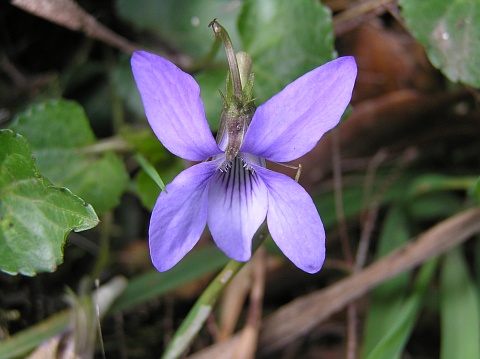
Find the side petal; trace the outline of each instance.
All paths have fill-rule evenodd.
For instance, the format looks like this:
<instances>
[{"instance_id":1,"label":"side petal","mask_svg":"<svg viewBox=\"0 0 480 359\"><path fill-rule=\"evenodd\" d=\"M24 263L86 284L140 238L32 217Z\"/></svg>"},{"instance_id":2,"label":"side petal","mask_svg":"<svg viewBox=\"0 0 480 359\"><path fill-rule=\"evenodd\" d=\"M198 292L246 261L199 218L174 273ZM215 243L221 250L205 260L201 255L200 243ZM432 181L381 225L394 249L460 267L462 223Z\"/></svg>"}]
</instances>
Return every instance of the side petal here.
<instances>
[{"instance_id":1,"label":"side petal","mask_svg":"<svg viewBox=\"0 0 480 359\"><path fill-rule=\"evenodd\" d=\"M284 254L298 267L308 273L317 273L321 268L325 258L325 231L316 208L310 196L298 183L286 176L260 167L253 166L268 188L269 200L267 218L268 227L272 238Z\"/></svg>"},{"instance_id":2,"label":"side petal","mask_svg":"<svg viewBox=\"0 0 480 359\"><path fill-rule=\"evenodd\" d=\"M143 51L136 51L131 58L132 71L143 102L147 119L157 137L168 150L179 157L193 161L199 161L204 160L213 155L221 152L216 143L206 120L203 104L200 98L200 89L194 78L181 70L171 62L159 56Z\"/></svg>"},{"instance_id":3,"label":"side petal","mask_svg":"<svg viewBox=\"0 0 480 359\"><path fill-rule=\"evenodd\" d=\"M266 217L268 200L267 190L264 183L250 167L244 167L245 163L237 157L233 162L232 167L224 172L217 170L210 183L209 192L208 226L214 240L219 248L229 257L238 261L246 261L250 259L251 255L252 239L255 233Z\"/></svg>"},{"instance_id":4,"label":"side petal","mask_svg":"<svg viewBox=\"0 0 480 359\"><path fill-rule=\"evenodd\" d=\"M342 57L325 64L304 75L286 87L257 109L245 136L241 151L249 153L277 162L286 162L297 159L312 149L323 135L337 124L350 100L357 72L356 64L353 57Z\"/></svg>"},{"instance_id":5,"label":"side petal","mask_svg":"<svg viewBox=\"0 0 480 359\"><path fill-rule=\"evenodd\" d=\"M151 217L149 231L149 242L151 258L154 265L159 271L165 271L171 268L183 258L193 247L199 239L206 225L207 217L208 186L216 167L212 162L204 162L191 167L180 173L166 188L168 193L162 192L158 198Z\"/></svg>"}]
</instances>

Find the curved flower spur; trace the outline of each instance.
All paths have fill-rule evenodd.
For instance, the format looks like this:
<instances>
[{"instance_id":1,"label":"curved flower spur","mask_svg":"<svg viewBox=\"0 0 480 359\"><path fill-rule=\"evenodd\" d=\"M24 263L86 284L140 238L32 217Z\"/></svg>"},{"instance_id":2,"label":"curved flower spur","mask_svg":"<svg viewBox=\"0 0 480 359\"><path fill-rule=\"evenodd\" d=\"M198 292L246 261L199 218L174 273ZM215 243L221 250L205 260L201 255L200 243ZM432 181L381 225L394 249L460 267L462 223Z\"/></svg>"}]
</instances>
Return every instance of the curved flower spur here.
<instances>
[{"instance_id":1,"label":"curved flower spur","mask_svg":"<svg viewBox=\"0 0 480 359\"><path fill-rule=\"evenodd\" d=\"M337 125L350 100L357 72L354 57L342 57L314 69L296 80L255 110L252 99L253 87L253 74L242 65L239 70L228 33L214 20L211 24L215 33L224 43L230 68L219 133L216 142L207 123L198 85L192 77L164 58L144 51L136 51L131 58L132 68L149 123L157 137L170 152L186 160L204 161L181 172L166 188L168 193L161 192L152 214L149 231L149 243L152 262L159 271L166 271L180 261L195 245L207 224L217 246L229 257L238 261L248 261L251 256L252 238L265 219L272 238L285 255L299 268L309 273L319 272L325 258L325 232L317 210L311 198L299 184L289 177L266 168L265 161L284 162L295 160L312 150L324 133Z\"/></svg>"}]
</instances>

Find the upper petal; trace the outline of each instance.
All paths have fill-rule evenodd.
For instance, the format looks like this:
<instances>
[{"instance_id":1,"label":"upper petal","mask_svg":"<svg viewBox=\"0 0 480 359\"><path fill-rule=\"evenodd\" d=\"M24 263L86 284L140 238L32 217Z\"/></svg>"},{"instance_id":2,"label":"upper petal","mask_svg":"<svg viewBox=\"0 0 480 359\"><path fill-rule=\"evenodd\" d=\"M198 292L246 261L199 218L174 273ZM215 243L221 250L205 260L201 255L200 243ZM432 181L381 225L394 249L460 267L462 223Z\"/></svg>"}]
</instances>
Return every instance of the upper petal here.
<instances>
[{"instance_id":1,"label":"upper petal","mask_svg":"<svg viewBox=\"0 0 480 359\"><path fill-rule=\"evenodd\" d=\"M268 227L272 238L285 255L298 267L308 273L317 273L321 268L325 258L325 231L316 208L310 196L298 183L286 176L260 167L253 166L267 187L269 196L267 219Z\"/></svg>"},{"instance_id":2,"label":"upper petal","mask_svg":"<svg viewBox=\"0 0 480 359\"><path fill-rule=\"evenodd\" d=\"M217 245L228 257L240 261L247 261L251 256L252 239L255 233L266 217L268 200L267 190L263 182L251 168L245 168L242 160L237 157L233 162L232 167L224 172L217 170L210 183L209 192L208 226L213 238Z\"/></svg>"},{"instance_id":3,"label":"upper petal","mask_svg":"<svg viewBox=\"0 0 480 359\"><path fill-rule=\"evenodd\" d=\"M277 162L287 162L298 158L311 150L317 143L323 134L335 126L339 121L351 98L357 71L356 63L353 57L341 57L315 69L304 75L292 83L257 109L245 136L241 151L250 153Z\"/></svg>"},{"instance_id":4,"label":"upper petal","mask_svg":"<svg viewBox=\"0 0 480 359\"><path fill-rule=\"evenodd\" d=\"M199 86L193 78L166 59L144 51L136 51L131 58L132 71L143 102L147 118L155 134L166 148L175 155L193 161L204 160L213 155L221 152L216 143L206 120L203 105L200 96Z\"/></svg>"},{"instance_id":5,"label":"upper petal","mask_svg":"<svg viewBox=\"0 0 480 359\"><path fill-rule=\"evenodd\" d=\"M149 232L149 241L151 258L154 265L159 271L166 271L180 261L193 247L199 239L205 227L207 219L208 184L216 168L212 162L204 162L191 167L180 173L166 188L168 193L162 192L157 201L151 216Z\"/></svg>"}]
</instances>

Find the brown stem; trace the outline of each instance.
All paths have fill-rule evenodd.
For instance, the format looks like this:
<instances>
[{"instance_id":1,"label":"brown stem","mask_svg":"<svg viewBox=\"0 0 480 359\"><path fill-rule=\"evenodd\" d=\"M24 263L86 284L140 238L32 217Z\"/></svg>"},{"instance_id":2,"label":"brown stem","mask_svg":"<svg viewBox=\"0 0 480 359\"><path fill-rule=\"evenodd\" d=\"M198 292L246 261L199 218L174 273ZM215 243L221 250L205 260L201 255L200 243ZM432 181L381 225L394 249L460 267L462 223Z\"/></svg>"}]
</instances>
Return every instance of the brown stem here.
<instances>
[{"instance_id":1,"label":"brown stem","mask_svg":"<svg viewBox=\"0 0 480 359\"><path fill-rule=\"evenodd\" d=\"M334 129L331 134L332 138L332 163L334 187L335 211L337 217L339 229L339 238L340 238L343 256L350 267L353 267L353 259L344 212L343 204L342 181L341 159L338 129Z\"/></svg>"},{"instance_id":2,"label":"brown stem","mask_svg":"<svg viewBox=\"0 0 480 359\"><path fill-rule=\"evenodd\" d=\"M11 0L12 5L16 6L36 16L41 17L52 22L72 30L78 31L82 31L88 36L100 40L113 46L128 54L132 53L140 48L139 47L115 33L100 23L92 16L86 12L72 0L38 0L34 1L28 0Z\"/></svg>"},{"instance_id":3,"label":"brown stem","mask_svg":"<svg viewBox=\"0 0 480 359\"><path fill-rule=\"evenodd\" d=\"M351 30L362 23L386 11L387 7L393 5L393 0L369 0L360 3L357 5L347 9L334 17L333 20L335 35L339 36Z\"/></svg>"}]
</instances>

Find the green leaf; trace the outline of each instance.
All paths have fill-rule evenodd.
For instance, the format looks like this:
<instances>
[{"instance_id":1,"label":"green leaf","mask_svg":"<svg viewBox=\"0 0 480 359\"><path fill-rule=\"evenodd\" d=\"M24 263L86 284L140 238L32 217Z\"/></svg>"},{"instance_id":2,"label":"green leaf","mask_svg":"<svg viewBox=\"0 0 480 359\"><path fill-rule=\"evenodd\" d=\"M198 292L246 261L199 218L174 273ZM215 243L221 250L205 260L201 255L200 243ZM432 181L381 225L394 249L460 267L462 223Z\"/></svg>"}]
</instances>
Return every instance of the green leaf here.
<instances>
[{"instance_id":1,"label":"green leaf","mask_svg":"<svg viewBox=\"0 0 480 359\"><path fill-rule=\"evenodd\" d=\"M264 102L282 89L291 82L307 72L333 59L335 55L333 48L334 38L333 34L331 14L329 9L316 0L264 0L260 1L248 0L244 4L239 20L239 30L244 50L252 56L253 62L253 71L255 75L255 96L260 104Z\"/></svg>"},{"instance_id":2,"label":"green leaf","mask_svg":"<svg viewBox=\"0 0 480 359\"><path fill-rule=\"evenodd\" d=\"M410 273L407 271L398 275L378 286L372 291L365 326L363 349L363 357L365 358L385 335L393 322L395 322L406 299ZM393 250L402 246L410 239L410 235L408 221L406 215L402 209L397 206L393 206L388 213L383 226L376 255L377 260Z\"/></svg>"},{"instance_id":3,"label":"green leaf","mask_svg":"<svg viewBox=\"0 0 480 359\"><path fill-rule=\"evenodd\" d=\"M470 190L474 186L477 179L476 177L467 176L457 177L444 175L444 174L433 173L423 175L416 178L411 185L409 191L413 195L417 195L435 191L458 190Z\"/></svg>"},{"instance_id":4,"label":"green leaf","mask_svg":"<svg viewBox=\"0 0 480 359\"><path fill-rule=\"evenodd\" d=\"M63 257L62 250L67 234L73 230L78 232L92 228L98 224L98 218L92 207L67 189L54 186L38 172L31 150L23 137L9 130L1 130L0 135L0 270L10 274L21 273L25 275L32 276L39 272L53 272L62 261Z\"/></svg>"},{"instance_id":5,"label":"green leaf","mask_svg":"<svg viewBox=\"0 0 480 359\"><path fill-rule=\"evenodd\" d=\"M440 278L441 289L440 296L441 332L441 359L460 358L476 359L480 358L480 312L479 303L475 286L470 277L466 262L458 248L447 254L441 269Z\"/></svg>"},{"instance_id":6,"label":"green leaf","mask_svg":"<svg viewBox=\"0 0 480 359\"><path fill-rule=\"evenodd\" d=\"M438 0L434 1L400 0L403 15L408 26L416 38L425 48L428 56L433 65L438 68L452 81L465 83L480 88L480 24L478 20L480 16L480 4L478 0Z\"/></svg>"},{"instance_id":7,"label":"green leaf","mask_svg":"<svg viewBox=\"0 0 480 359\"><path fill-rule=\"evenodd\" d=\"M411 216L417 220L431 220L441 218L446 218L459 211L462 207L462 199L452 192L440 192L434 193L427 193L416 197L409 205L409 212Z\"/></svg>"},{"instance_id":8,"label":"green leaf","mask_svg":"<svg viewBox=\"0 0 480 359\"><path fill-rule=\"evenodd\" d=\"M135 191L139 198L143 206L151 211L153 209L161 190L155 182L145 171L141 170L137 174L134 179Z\"/></svg>"},{"instance_id":9,"label":"green leaf","mask_svg":"<svg viewBox=\"0 0 480 359\"><path fill-rule=\"evenodd\" d=\"M79 105L72 101L58 100L34 105L18 116L11 128L27 137L37 161L38 166L41 172L57 185L68 187L86 201L90 203L100 212L108 211L118 205L121 195L124 191L128 181L128 177L122 160L114 153L108 152L100 156L93 153L88 153L88 146L95 144L95 137L83 110Z\"/></svg>"},{"instance_id":10,"label":"green leaf","mask_svg":"<svg viewBox=\"0 0 480 359\"><path fill-rule=\"evenodd\" d=\"M408 339L412 332L426 293L429 284L432 279L435 272L437 261L433 259L424 264L417 276L413 293L407 299L398 311L397 315L384 335L367 357L367 359L390 359L399 357L403 350Z\"/></svg>"},{"instance_id":11,"label":"green leaf","mask_svg":"<svg viewBox=\"0 0 480 359\"><path fill-rule=\"evenodd\" d=\"M136 153L135 158L144 171L157 185L160 189L161 190L167 192L165 188L165 186L160 176L156 170L140 153Z\"/></svg>"},{"instance_id":12,"label":"green leaf","mask_svg":"<svg viewBox=\"0 0 480 359\"><path fill-rule=\"evenodd\" d=\"M214 41L213 31L206 26L217 17L219 21L229 32L235 45L238 41L238 37L235 32L235 24L241 4L230 0L199 0L195 1L185 0L117 0L116 4L119 15L139 28L152 31L165 41L169 41L169 47L197 58L204 56L208 53Z\"/></svg>"},{"instance_id":13,"label":"green leaf","mask_svg":"<svg viewBox=\"0 0 480 359\"><path fill-rule=\"evenodd\" d=\"M333 191L329 191L321 194L315 195L312 197L321 217L323 223L326 228L334 227L338 222L337 216L335 210L335 195ZM351 188L345 187L342 191L342 199L345 218L348 220L359 214L363 208L363 188Z\"/></svg>"},{"instance_id":14,"label":"green leaf","mask_svg":"<svg viewBox=\"0 0 480 359\"><path fill-rule=\"evenodd\" d=\"M472 187L469 192L470 192L471 196L479 203L480 203L480 177L477 179Z\"/></svg>"},{"instance_id":15,"label":"green leaf","mask_svg":"<svg viewBox=\"0 0 480 359\"><path fill-rule=\"evenodd\" d=\"M161 191L161 187L153 180L151 176L147 174L144 170L140 170L135 177L134 183L136 192L144 206L149 209L152 210ZM162 167L159 171L159 167L155 167L155 171L161 173L161 176L165 183L170 183L175 177L182 169L179 162L175 161L176 165L169 167Z\"/></svg>"},{"instance_id":16,"label":"green leaf","mask_svg":"<svg viewBox=\"0 0 480 359\"><path fill-rule=\"evenodd\" d=\"M479 301L480 303L480 236L477 236L474 243L473 257L474 257L473 267L474 271L474 277L476 282L476 286L478 294Z\"/></svg>"},{"instance_id":17,"label":"green leaf","mask_svg":"<svg viewBox=\"0 0 480 359\"><path fill-rule=\"evenodd\" d=\"M112 312L129 309L147 301L158 297L193 280L212 273L218 270L228 263L229 259L217 247L213 246L206 246L196 249L190 253L172 269L166 272L161 273L155 270L136 277L129 282L127 288L118 300L113 305Z\"/></svg>"},{"instance_id":18,"label":"green leaf","mask_svg":"<svg viewBox=\"0 0 480 359\"><path fill-rule=\"evenodd\" d=\"M176 175L184 169L184 164L182 160L168 152L153 133L151 129L147 128L142 130L136 130L128 126L124 126L120 131L122 136L133 148L140 155L153 166L153 170L160 175L163 183L170 183ZM143 205L150 210L153 209L160 191L159 185L153 180L151 176L142 169L135 175L134 182L134 188Z\"/></svg>"},{"instance_id":19,"label":"green leaf","mask_svg":"<svg viewBox=\"0 0 480 359\"><path fill-rule=\"evenodd\" d=\"M0 358L5 359L29 358L26 356L35 348L56 335L66 330L72 321L70 310L65 310L49 317L37 324L28 327L22 331L15 334L0 341Z\"/></svg>"}]
</instances>

